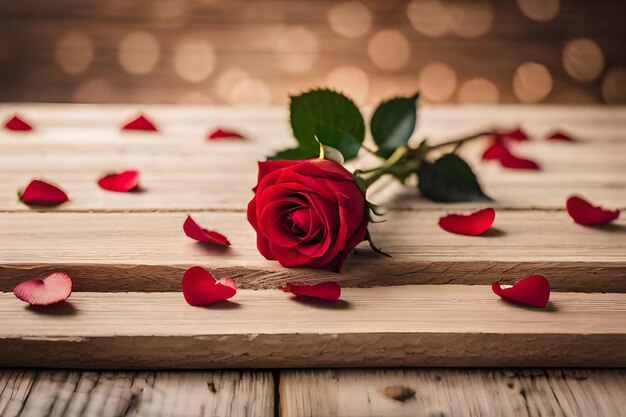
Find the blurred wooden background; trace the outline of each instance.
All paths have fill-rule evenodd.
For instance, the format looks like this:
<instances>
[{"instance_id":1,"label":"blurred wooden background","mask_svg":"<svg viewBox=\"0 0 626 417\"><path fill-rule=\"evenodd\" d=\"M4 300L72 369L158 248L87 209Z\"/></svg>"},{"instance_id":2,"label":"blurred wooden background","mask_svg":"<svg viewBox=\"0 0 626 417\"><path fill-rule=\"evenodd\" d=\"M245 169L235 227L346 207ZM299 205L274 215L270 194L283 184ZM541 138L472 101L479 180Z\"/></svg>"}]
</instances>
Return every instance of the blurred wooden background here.
<instances>
[{"instance_id":1,"label":"blurred wooden background","mask_svg":"<svg viewBox=\"0 0 626 417\"><path fill-rule=\"evenodd\" d=\"M384 97L421 90L424 101L440 103L517 103L626 104L626 4L620 0L455 0L362 0L358 1L300 0L22 0L0 2L0 101L183 103L203 103L245 105L285 104L289 94L318 85L330 85L346 92L361 104L371 104Z\"/></svg>"}]
</instances>

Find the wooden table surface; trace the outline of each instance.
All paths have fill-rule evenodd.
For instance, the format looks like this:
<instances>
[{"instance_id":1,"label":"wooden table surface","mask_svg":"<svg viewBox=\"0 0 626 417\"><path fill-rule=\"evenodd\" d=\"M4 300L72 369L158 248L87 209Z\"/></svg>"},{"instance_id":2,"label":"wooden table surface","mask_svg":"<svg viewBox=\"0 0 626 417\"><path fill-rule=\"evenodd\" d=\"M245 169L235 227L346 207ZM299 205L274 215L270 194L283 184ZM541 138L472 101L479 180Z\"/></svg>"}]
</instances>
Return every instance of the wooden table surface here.
<instances>
[{"instance_id":1,"label":"wooden table surface","mask_svg":"<svg viewBox=\"0 0 626 417\"><path fill-rule=\"evenodd\" d=\"M475 209L478 203L443 205L422 200L415 188L384 182L371 191L370 200L388 207L387 222L370 228L378 243L395 257L391 260L375 257L364 244L347 262L342 275L305 269L286 269L259 256L244 212L256 177L256 160L292 143L285 109L144 106L0 105L0 121L17 111L36 126L32 133L0 132L0 365L7 367L49 367L88 369L273 368L345 366L626 366L626 220L620 219L607 228L587 228L572 223L564 209L566 196L577 193L608 207L626 209L626 109L579 107L439 107L422 109L416 141L425 134L435 143L491 127L511 128L521 124L534 140L516 145L518 152L542 163L541 172L512 172L479 160L485 142L476 142L463 150L497 209L495 232L479 238L446 234L435 225L441 214ZM0 376L0 415L273 415L279 408L283 415L463 415L470 406L476 415L618 415L625 407L624 372L608 370L551 371L467 370L296 371L114 372L32 371L8 369ZM231 303L207 310L186 306L179 289L182 272L191 265L204 265L217 275L234 277L242 289ZM76 282L70 304L45 311L27 308L10 293L16 283L52 270L68 271ZM534 272L547 275L554 290L547 311L523 308L503 302L491 293L489 283L499 279L514 281ZM333 306L295 301L275 288L290 280L319 281L337 279L344 287L343 302ZM63 186L72 200L56 208L32 209L20 203L14 194L33 177L43 177ZM185 238L181 225L189 212L204 226L225 232L234 245L227 251L215 251ZM103 173L126 168L140 168L143 193L119 194L100 190L94 182ZM159 125L159 133L122 133L118 126L142 109ZM219 126L239 129L250 138L243 141L206 141L207 131ZM575 143L553 143L541 139L552 129L563 129L580 139ZM366 167L373 162L364 156L353 164Z\"/></svg>"}]
</instances>

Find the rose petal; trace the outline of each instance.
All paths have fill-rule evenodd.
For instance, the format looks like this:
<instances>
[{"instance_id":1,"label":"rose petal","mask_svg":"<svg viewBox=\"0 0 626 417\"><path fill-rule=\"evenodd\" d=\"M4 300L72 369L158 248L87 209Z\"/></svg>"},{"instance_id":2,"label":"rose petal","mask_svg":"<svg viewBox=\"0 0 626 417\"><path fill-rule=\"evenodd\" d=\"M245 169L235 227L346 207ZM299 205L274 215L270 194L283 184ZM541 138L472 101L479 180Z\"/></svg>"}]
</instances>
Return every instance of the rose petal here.
<instances>
[{"instance_id":1,"label":"rose petal","mask_svg":"<svg viewBox=\"0 0 626 417\"><path fill-rule=\"evenodd\" d=\"M284 284L283 289L284 292L289 292L299 297L300 296L316 298L332 301L337 301L341 295L341 288L337 282L332 281L328 281L313 285L309 285L300 283L288 283Z\"/></svg>"},{"instance_id":2,"label":"rose petal","mask_svg":"<svg viewBox=\"0 0 626 417\"><path fill-rule=\"evenodd\" d=\"M5 122L5 128L12 131L30 131L34 128L28 123L16 115L15 115Z\"/></svg>"},{"instance_id":3,"label":"rose petal","mask_svg":"<svg viewBox=\"0 0 626 417\"><path fill-rule=\"evenodd\" d=\"M567 199L566 206L567 211L571 218L577 223L583 225L595 225L606 224L618 218L620 214L620 210L608 210L598 206L593 205L584 199L577 196L572 196Z\"/></svg>"},{"instance_id":4,"label":"rose petal","mask_svg":"<svg viewBox=\"0 0 626 417\"><path fill-rule=\"evenodd\" d=\"M215 130L208 136L208 140L213 140L230 138L243 139L244 137L243 135L235 131L224 129L219 128Z\"/></svg>"},{"instance_id":5,"label":"rose petal","mask_svg":"<svg viewBox=\"0 0 626 417\"><path fill-rule=\"evenodd\" d=\"M451 214L440 218L438 223L441 228L451 233L473 236L479 235L487 231L492 225L495 219L495 210L492 208L486 208L467 215L457 214Z\"/></svg>"},{"instance_id":6,"label":"rose petal","mask_svg":"<svg viewBox=\"0 0 626 417\"><path fill-rule=\"evenodd\" d=\"M197 241L209 243L214 244L220 246L230 246L230 242L225 236L218 232L209 230L202 228L189 214L183 226L184 233L189 237Z\"/></svg>"},{"instance_id":7,"label":"rose petal","mask_svg":"<svg viewBox=\"0 0 626 417\"><path fill-rule=\"evenodd\" d=\"M514 155L504 142L504 141L495 136L491 144L484 152L482 156L482 160L498 160L503 167L513 169L536 170L540 169L539 165L535 162L529 159L522 158Z\"/></svg>"},{"instance_id":8,"label":"rose petal","mask_svg":"<svg viewBox=\"0 0 626 417\"><path fill-rule=\"evenodd\" d=\"M98 185L103 189L116 192L128 192L138 187L140 173L136 170L127 170L120 172L107 175L98 180Z\"/></svg>"},{"instance_id":9,"label":"rose petal","mask_svg":"<svg viewBox=\"0 0 626 417\"><path fill-rule=\"evenodd\" d=\"M67 273L61 272L55 272L42 279L32 279L21 283L16 286L13 291L14 295L19 299L32 305L43 306L65 301L71 295L72 289L72 279Z\"/></svg>"},{"instance_id":10,"label":"rose petal","mask_svg":"<svg viewBox=\"0 0 626 417\"><path fill-rule=\"evenodd\" d=\"M58 187L52 184L42 180L34 179L20 192L18 194L22 202L31 205L57 205L68 201L68 197L66 193Z\"/></svg>"},{"instance_id":11,"label":"rose petal","mask_svg":"<svg viewBox=\"0 0 626 417\"><path fill-rule=\"evenodd\" d=\"M150 131L158 131L156 125L143 114L139 114L139 115L122 126L122 130L129 130Z\"/></svg>"},{"instance_id":12,"label":"rose petal","mask_svg":"<svg viewBox=\"0 0 626 417\"><path fill-rule=\"evenodd\" d=\"M203 268L198 266L190 267L184 274L181 283L183 295L187 303L193 306L202 306L226 300L231 298L237 293L235 281L229 278L223 278L217 281L208 271Z\"/></svg>"},{"instance_id":13,"label":"rose petal","mask_svg":"<svg viewBox=\"0 0 626 417\"><path fill-rule=\"evenodd\" d=\"M575 139L567 134L560 131L556 131L546 137L547 140L551 140L569 142L575 142Z\"/></svg>"},{"instance_id":14,"label":"rose petal","mask_svg":"<svg viewBox=\"0 0 626 417\"><path fill-rule=\"evenodd\" d=\"M505 299L534 307L543 308L547 305L550 295L550 285L548 281L543 275L535 274L524 278L514 285L510 287L503 287L499 281L492 284L492 291L496 294Z\"/></svg>"},{"instance_id":15,"label":"rose petal","mask_svg":"<svg viewBox=\"0 0 626 417\"><path fill-rule=\"evenodd\" d=\"M518 141L526 141L530 139L526 132L519 127L515 129L510 131L499 132L499 133L503 138Z\"/></svg>"}]
</instances>

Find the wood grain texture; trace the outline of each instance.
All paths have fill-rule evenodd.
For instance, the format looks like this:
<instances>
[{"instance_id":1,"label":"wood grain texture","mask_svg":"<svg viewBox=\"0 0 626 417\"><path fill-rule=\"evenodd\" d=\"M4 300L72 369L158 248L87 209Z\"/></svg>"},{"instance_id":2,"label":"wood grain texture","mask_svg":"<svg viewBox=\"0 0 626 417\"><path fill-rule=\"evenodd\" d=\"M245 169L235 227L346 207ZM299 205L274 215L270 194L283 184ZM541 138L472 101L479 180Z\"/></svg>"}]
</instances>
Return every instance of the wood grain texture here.
<instances>
[{"instance_id":1,"label":"wood grain texture","mask_svg":"<svg viewBox=\"0 0 626 417\"><path fill-rule=\"evenodd\" d=\"M608 227L592 228L577 225L563 212L523 211L498 211L493 230L484 236L472 237L451 234L439 228L436 221L445 211L391 211L386 216L387 222L371 225L371 231L378 245L391 254L393 259L375 255L364 242L348 259L341 274L305 268L283 268L277 262L264 260L256 248L254 230L247 222L245 212L194 213L194 217L202 226L223 232L233 244L227 249L211 247L191 240L181 231L186 213L3 213L0 217L0 291L11 291L17 283L53 270L67 271L74 279L74 291L178 291L183 271L194 264L209 268L218 277L228 276L236 279L243 288L274 288L287 281L302 280L310 282L337 280L344 286L361 287L406 284L489 284L500 279L515 281L535 272L547 275L555 291L626 292L626 241L623 237L626 221L621 219Z\"/></svg>"},{"instance_id":2,"label":"wood grain texture","mask_svg":"<svg viewBox=\"0 0 626 417\"><path fill-rule=\"evenodd\" d=\"M620 417L626 408L626 370L595 370L591 369L559 370L518 369L470 370L440 369L434 370L409 369L401 370L283 371L280 380L280 415L307 417L373 417L377 416L412 417L429 417L433 416L462 417L473 415L485 417L530 417L553 416L584 417ZM387 394L401 389L408 390L406 395L415 394L403 401L392 399Z\"/></svg>"},{"instance_id":3,"label":"wood grain texture","mask_svg":"<svg viewBox=\"0 0 626 417\"><path fill-rule=\"evenodd\" d=\"M274 417L274 383L272 375L267 372L92 372L12 370L0 370L0 416L5 417L115 417L129 416L162 417L210 417L245 417L249 416Z\"/></svg>"},{"instance_id":4,"label":"wood grain texture","mask_svg":"<svg viewBox=\"0 0 626 417\"><path fill-rule=\"evenodd\" d=\"M225 109L206 107L190 107L146 106L146 112L154 118L163 130L157 134L126 133L118 131L119 124L139 111L138 107L118 106L25 105L0 107L0 119L17 110L36 125L36 132L24 134L0 131L0 211L30 211L16 198L16 191L34 177L43 177L58 183L70 193L71 201L53 211L81 211L228 210L245 208L256 180L256 163L275 151L293 145L285 109ZM486 192L495 199L494 207L515 209L563 209L565 199L574 192L610 207L626 208L626 166L622 157L626 149L623 132L626 127L626 113L609 110L605 113L589 108L558 107L534 112L523 105L509 108L425 108L420 115L420 128L413 141L426 135L435 143L493 127L511 128L521 123L535 136L536 141L517 145L517 152L541 162L542 172L521 172L500 169L497 164L480 162L485 140L466 147L462 152L477 172ZM384 181L370 192L370 200L391 208L416 210L443 207L420 197L414 184L404 187L392 181ZM140 168L145 192L131 195L106 192L96 187L95 180L106 172L127 168ZM217 126L238 128L251 138L246 141L205 141L206 133ZM576 144L548 143L541 138L553 128L564 128L582 140ZM365 155L352 166L364 168L375 162ZM454 204L454 208L475 208L475 203Z\"/></svg>"},{"instance_id":5,"label":"wood grain texture","mask_svg":"<svg viewBox=\"0 0 626 417\"><path fill-rule=\"evenodd\" d=\"M280 290L241 290L230 302L203 308L188 307L180 293L74 293L67 304L44 310L28 307L11 294L0 294L0 315L3 319L0 329L0 366L29 366L81 368L229 368L367 366L626 366L626 294L553 293L548 310L525 308L502 301L486 286L386 286L374 289L343 289L342 302L331 304L302 300L296 301Z\"/></svg>"}]
</instances>

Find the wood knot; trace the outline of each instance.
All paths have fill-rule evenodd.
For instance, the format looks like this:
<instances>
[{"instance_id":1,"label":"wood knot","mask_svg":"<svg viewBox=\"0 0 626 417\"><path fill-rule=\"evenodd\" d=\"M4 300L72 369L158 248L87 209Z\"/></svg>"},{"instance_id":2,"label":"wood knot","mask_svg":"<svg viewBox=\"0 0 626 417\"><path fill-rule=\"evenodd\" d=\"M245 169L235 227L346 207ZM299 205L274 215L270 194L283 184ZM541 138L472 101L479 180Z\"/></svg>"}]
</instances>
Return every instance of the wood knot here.
<instances>
[{"instance_id":1,"label":"wood knot","mask_svg":"<svg viewBox=\"0 0 626 417\"><path fill-rule=\"evenodd\" d=\"M412 389L407 387L399 386L390 386L385 388L384 392L386 396L392 399L400 402L404 402L409 399L414 397L416 392Z\"/></svg>"}]
</instances>

